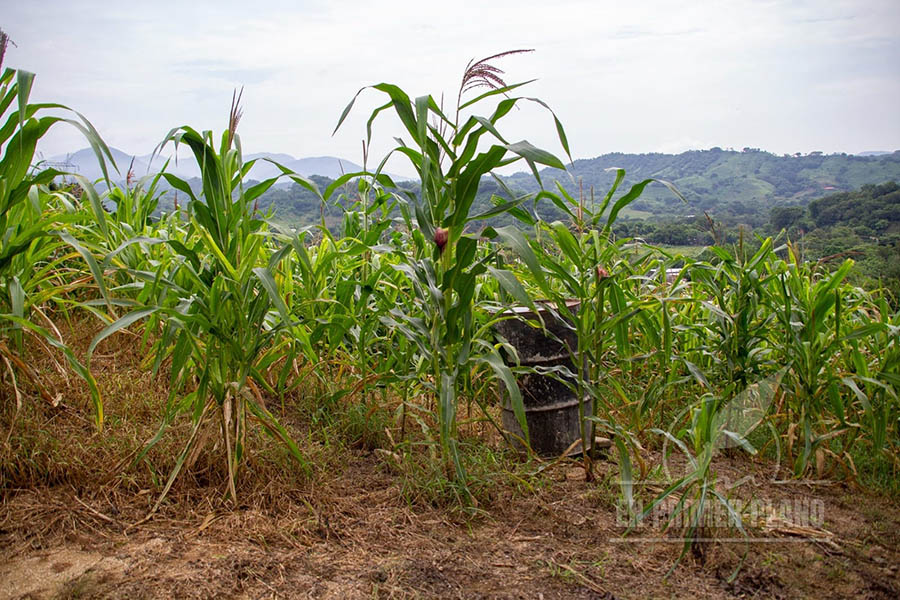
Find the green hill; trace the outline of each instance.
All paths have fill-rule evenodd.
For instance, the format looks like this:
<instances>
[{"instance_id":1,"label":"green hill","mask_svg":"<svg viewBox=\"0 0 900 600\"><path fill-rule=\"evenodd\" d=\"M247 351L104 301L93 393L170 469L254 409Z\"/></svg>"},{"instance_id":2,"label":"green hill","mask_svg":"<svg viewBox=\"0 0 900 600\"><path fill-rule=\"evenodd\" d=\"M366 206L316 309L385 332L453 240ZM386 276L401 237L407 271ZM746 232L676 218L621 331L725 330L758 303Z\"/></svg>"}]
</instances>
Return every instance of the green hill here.
<instances>
[{"instance_id":1,"label":"green hill","mask_svg":"<svg viewBox=\"0 0 900 600\"><path fill-rule=\"evenodd\" d=\"M618 192L623 195L632 184L647 178L663 179L675 184L688 202L683 202L662 185L649 185L641 197L620 214L620 221L639 220L654 222L683 222L685 217L698 217L705 223L704 213L708 213L716 222L726 225L744 224L755 228L768 226L773 209L788 208L804 209L811 200L835 193L856 190L866 185L879 184L900 179L900 152L871 156L810 154L802 156L780 156L754 149L735 151L715 149L685 152L680 154L631 154L615 153L575 161L571 169L572 176L557 169L545 169L540 173L545 188L555 189L557 180L577 197L579 178L587 197L592 187L597 197L603 196L613 182L614 174L606 169L618 167L626 169L626 178ZM300 225L319 222L323 214L330 225L340 223L341 209L335 206L321 207L314 195L297 186L272 188L260 200L260 208L275 210L277 220L285 224ZM495 180L485 178L472 209L474 214L491 208L491 195L504 196L504 190ZM501 179L516 193L537 192L539 186L530 173L518 173ZM546 220L564 219L565 215L549 201L543 201L537 209ZM701 243L680 231L673 231L670 243ZM331 182L329 178L314 178L323 190ZM513 216L503 215L492 224L513 222ZM416 183L409 181L400 183L403 188L415 189Z\"/></svg>"},{"instance_id":2,"label":"green hill","mask_svg":"<svg viewBox=\"0 0 900 600\"><path fill-rule=\"evenodd\" d=\"M671 217L710 212L717 220L761 225L767 221L772 208L776 206L804 206L811 200L832 192L850 191L868 184L877 184L900 179L900 152L875 156L860 156L843 154L827 155L816 153L806 155L780 156L755 149L732 151L715 148L710 150L690 151L675 155L655 153L645 154L606 154L595 158L574 161L571 171L576 180L581 179L584 191L594 188L596 194L606 192L615 175L605 169L620 167L626 170L625 186L650 178L664 179L674 184L688 200L685 205L662 186L649 186L640 199L630 207L634 210L657 217ZM556 169L545 169L541 174L546 188L557 180L573 193L577 188L568 174ZM530 174L521 173L505 178L512 188L535 192L537 185Z\"/></svg>"}]
</instances>

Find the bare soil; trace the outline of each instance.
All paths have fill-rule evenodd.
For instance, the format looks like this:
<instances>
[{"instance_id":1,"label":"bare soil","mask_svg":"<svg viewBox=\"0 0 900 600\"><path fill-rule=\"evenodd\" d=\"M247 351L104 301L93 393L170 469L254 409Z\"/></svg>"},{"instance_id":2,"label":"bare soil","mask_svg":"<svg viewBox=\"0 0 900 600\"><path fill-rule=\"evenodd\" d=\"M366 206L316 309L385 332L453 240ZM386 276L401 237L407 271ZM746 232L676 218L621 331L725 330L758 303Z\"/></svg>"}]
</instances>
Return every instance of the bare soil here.
<instances>
[{"instance_id":1,"label":"bare soil","mask_svg":"<svg viewBox=\"0 0 900 600\"><path fill-rule=\"evenodd\" d=\"M608 491L584 480L580 469L564 463L547 473L547 485L531 494L501 493L480 516L453 519L445 508L410 506L401 499L396 476L384 469L377 454L359 454L314 494L320 501L315 514L288 493L281 504L264 510L258 507L215 508L211 502L178 503L144 524L134 527L146 510L146 500L59 488L23 490L5 499L0 524L0 598L597 598L900 598L900 525L894 501L850 492L841 485L767 485L753 491L783 498L815 498L824 501L826 541L803 541L790 533L761 529L755 535L783 540L748 544L706 543L703 553L689 553L667 578L681 545L639 541L658 532L641 532L624 543ZM745 563L734 581L727 580L745 551ZM741 470L762 466L739 463Z\"/></svg>"}]
</instances>

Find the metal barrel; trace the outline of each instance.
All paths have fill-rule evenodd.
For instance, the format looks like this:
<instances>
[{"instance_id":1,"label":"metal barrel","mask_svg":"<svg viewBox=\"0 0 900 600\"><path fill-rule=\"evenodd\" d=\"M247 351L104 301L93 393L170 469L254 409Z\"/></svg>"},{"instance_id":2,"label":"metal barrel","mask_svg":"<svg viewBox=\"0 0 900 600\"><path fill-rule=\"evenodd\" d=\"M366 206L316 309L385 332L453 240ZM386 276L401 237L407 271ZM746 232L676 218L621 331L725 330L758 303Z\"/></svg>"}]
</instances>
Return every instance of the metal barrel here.
<instances>
[{"instance_id":1,"label":"metal barrel","mask_svg":"<svg viewBox=\"0 0 900 600\"><path fill-rule=\"evenodd\" d=\"M592 415L592 403L588 397L579 402L572 390L553 376L536 373L517 374L517 385L522 395L531 447L538 454L544 456L559 456L581 437L581 415L588 416ZM553 315L548 309L537 308L547 328L557 339L544 334L542 329L530 325L521 319L538 321L538 314L526 308L515 308L508 311L516 314L521 318L503 320L495 326L497 332L515 348L522 366L551 368L557 366L565 366L573 375L578 373L567 346L573 350L577 349L577 333ZM515 439L524 437L506 393L502 413L502 425ZM506 356L507 363L512 366L516 363L512 356ZM568 307L577 308L577 302L571 302Z\"/></svg>"}]
</instances>

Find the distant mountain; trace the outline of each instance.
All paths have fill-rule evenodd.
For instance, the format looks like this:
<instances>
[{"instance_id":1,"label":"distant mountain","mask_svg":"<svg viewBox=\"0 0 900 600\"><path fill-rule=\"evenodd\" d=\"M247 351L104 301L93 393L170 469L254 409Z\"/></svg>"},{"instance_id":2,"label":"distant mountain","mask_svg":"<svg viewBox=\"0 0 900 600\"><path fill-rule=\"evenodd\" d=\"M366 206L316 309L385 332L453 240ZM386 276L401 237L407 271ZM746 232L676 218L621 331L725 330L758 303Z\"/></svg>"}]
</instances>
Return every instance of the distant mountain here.
<instances>
[{"instance_id":1,"label":"distant mountain","mask_svg":"<svg viewBox=\"0 0 900 600\"><path fill-rule=\"evenodd\" d=\"M329 156L294 158L285 154L258 153L245 156L244 160L260 159L250 172L250 177L254 179L264 179L276 176L282 172L275 165L265 159L272 160L296 172L306 176L318 175L335 179L343 174L362 171L364 169L359 165L347 160Z\"/></svg>"},{"instance_id":2,"label":"distant mountain","mask_svg":"<svg viewBox=\"0 0 900 600\"><path fill-rule=\"evenodd\" d=\"M345 173L361 171L361 166L349 160L328 156L296 158L287 154L265 153L256 153L244 156L244 160L260 159L250 171L249 178L261 180L276 176L282 172L268 160L274 161L304 176L318 175L334 179ZM169 159L170 161L167 171L187 179L200 176L200 170L192 156L180 151L177 162L171 159L171 152L161 155L154 156L150 154L135 156L126 153L116 148L109 148L119 170L119 174L110 166L110 177L117 182L124 179L131 164L136 177L157 173ZM57 169L74 172L93 181L103 176L97 159L92 149L84 148L73 153L53 156L45 159L55 164ZM397 176L401 180L407 179L401 176Z\"/></svg>"},{"instance_id":3,"label":"distant mountain","mask_svg":"<svg viewBox=\"0 0 900 600\"><path fill-rule=\"evenodd\" d=\"M686 199L685 204L662 185L649 185L623 216L657 217L664 218L709 212L717 218L746 223L767 219L772 206L805 205L812 199L831 193L854 190L868 184L879 184L900 179L900 151L874 156L839 154L778 155L751 148L740 151L714 149L677 154L606 154L592 159L576 160L570 170L576 181L581 180L582 188L588 198L592 187L596 198L602 198L614 180L614 174L607 168L620 167L626 169L626 177L617 194L623 194L633 184L648 178L662 179L673 183ZM579 187L569 175L557 169L546 168L540 172L545 189L554 189L557 180L577 197ZM536 191L539 187L530 173L520 173L504 178L512 188L528 192Z\"/></svg>"},{"instance_id":4,"label":"distant mountain","mask_svg":"<svg viewBox=\"0 0 900 600\"><path fill-rule=\"evenodd\" d=\"M887 151L863 151L865 152L860 152L856 154L859 156L878 156L887 154L891 154L891 152Z\"/></svg>"},{"instance_id":5,"label":"distant mountain","mask_svg":"<svg viewBox=\"0 0 900 600\"><path fill-rule=\"evenodd\" d=\"M612 153L589 159L576 160L568 173L550 168L540 171L545 189L555 190L557 181L577 198L581 188L589 202L592 189L598 203L614 181L613 167L625 168L626 176L617 193L618 198L634 184L650 177L671 182L686 197L684 203L663 186L654 184L647 187L639 199L621 213L620 217L666 220L707 213L716 220L726 223L742 223L754 226L767 223L773 207L807 205L810 200L834 193L855 190L867 185L900 180L900 152L860 155L811 153L806 155L778 155L751 148L738 151L715 148L674 154L634 154ZM322 189L341 174L362 170L357 163L333 157L296 158L286 154L258 153L246 155L246 160L259 158L249 177L260 180L277 175L280 171L267 160L273 160L305 176L319 176ZM262 201L272 202L284 217L299 221L319 219L320 205L285 179L284 184L270 191ZM68 162L73 170L90 179L98 179L102 174L91 149L83 149L74 153L49 159L58 163ZM483 181L472 211L477 213L491 208L491 194L504 195L499 185L488 178ZM502 178L515 193L535 192L540 188L531 173L517 173ZM194 158L179 152L179 160L170 162L168 170L187 179L200 176ZM159 172L167 157L135 156L133 168L137 176ZM122 180L133 157L113 147L112 152L122 174L112 178ZM541 201L540 213L545 219L564 218L564 214L548 201ZM394 176L396 181L408 181L404 186L416 186L406 178Z\"/></svg>"},{"instance_id":6,"label":"distant mountain","mask_svg":"<svg viewBox=\"0 0 900 600\"><path fill-rule=\"evenodd\" d=\"M91 148L84 148L73 153L58 155L44 159L56 169L77 174L93 181L103 176L98 159ZM108 165L109 175L114 180L124 179L133 157L116 148L109 149L122 175L118 175L112 165ZM147 172L149 167L148 157L135 157L134 170L139 176Z\"/></svg>"}]
</instances>

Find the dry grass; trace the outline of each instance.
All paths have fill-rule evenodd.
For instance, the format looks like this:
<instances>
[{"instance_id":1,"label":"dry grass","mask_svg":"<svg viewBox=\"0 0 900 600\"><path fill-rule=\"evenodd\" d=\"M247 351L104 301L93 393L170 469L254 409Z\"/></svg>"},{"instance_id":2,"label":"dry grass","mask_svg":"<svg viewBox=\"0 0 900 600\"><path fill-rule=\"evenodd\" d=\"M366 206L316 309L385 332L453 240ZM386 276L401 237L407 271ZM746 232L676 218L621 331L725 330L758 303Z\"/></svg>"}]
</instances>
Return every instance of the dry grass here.
<instances>
[{"instance_id":1,"label":"dry grass","mask_svg":"<svg viewBox=\"0 0 900 600\"><path fill-rule=\"evenodd\" d=\"M102 487L128 493L149 493L167 476L188 436L190 424L186 419L170 424L169 431L139 464L133 464L138 451L156 434L169 390L167 369L154 376L143 364L145 357L138 335L126 332L104 341L95 353L92 369L99 383L109 417L103 431L98 433L89 418L89 400L87 388L83 381L62 375L52 366L54 358L46 355L41 348L29 348L28 357L54 394L61 393L61 402L55 407L39 399L26 402L17 417L13 403L4 403L0 410L0 428L8 434L8 441L2 448L4 459L0 472L0 496L14 489L66 485L82 489ZM255 432L258 438L252 446L247 468L252 473L246 484L246 493L258 493L278 482L291 487L299 482L290 476L295 472L284 453L269 439ZM177 485L174 491L194 495L197 490L209 491L227 482L225 467L214 444L209 444L199 454L183 485ZM96 321L75 322L66 336L74 351L83 353L96 331Z\"/></svg>"}]
</instances>

